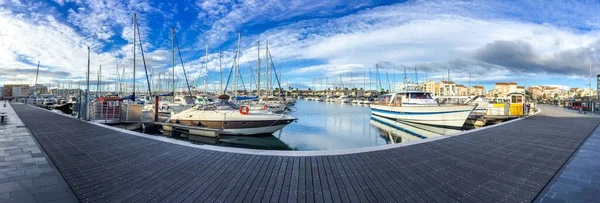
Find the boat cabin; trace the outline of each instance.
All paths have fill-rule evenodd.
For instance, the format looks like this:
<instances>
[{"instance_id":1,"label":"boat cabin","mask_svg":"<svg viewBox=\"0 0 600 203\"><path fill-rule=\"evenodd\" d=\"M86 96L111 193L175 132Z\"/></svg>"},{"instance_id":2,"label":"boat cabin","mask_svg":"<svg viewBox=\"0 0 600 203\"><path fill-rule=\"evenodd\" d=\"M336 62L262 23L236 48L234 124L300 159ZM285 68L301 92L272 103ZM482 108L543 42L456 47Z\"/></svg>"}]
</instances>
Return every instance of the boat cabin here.
<instances>
[{"instance_id":1,"label":"boat cabin","mask_svg":"<svg viewBox=\"0 0 600 203\"><path fill-rule=\"evenodd\" d=\"M428 106L433 105L437 106L438 104L433 98L430 93L421 91L407 91L403 92L398 93L381 95L379 103L380 105L397 106L405 106L424 105Z\"/></svg>"}]
</instances>

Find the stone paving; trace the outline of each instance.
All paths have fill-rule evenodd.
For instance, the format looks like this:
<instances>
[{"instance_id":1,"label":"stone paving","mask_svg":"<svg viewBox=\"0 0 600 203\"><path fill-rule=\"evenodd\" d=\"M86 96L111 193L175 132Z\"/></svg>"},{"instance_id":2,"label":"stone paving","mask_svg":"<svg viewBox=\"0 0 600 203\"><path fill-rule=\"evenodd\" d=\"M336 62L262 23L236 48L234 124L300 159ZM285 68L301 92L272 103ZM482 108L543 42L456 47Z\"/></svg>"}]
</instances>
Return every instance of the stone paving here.
<instances>
[{"instance_id":1,"label":"stone paving","mask_svg":"<svg viewBox=\"0 0 600 203\"><path fill-rule=\"evenodd\" d=\"M0 113L4 112L8 114L5 122L0 124L0 202L76 202L78 201L61 175L45 153L34 139L10 105L4 101L0 101Z\"/></svg>"},{"instance_id":2,"label":"stone paving","mask_svg":"<svg viewBox=\"0 0 600 203\"><path fill-rule=\"evenodd\" d=\"M593 133L563 167L561 171L557 174L551 182L539 196L536 202L600 202L600 128L597 128ZM596 114L589 115L593 117L599 116Z\"/></svg>"}]
</instances>

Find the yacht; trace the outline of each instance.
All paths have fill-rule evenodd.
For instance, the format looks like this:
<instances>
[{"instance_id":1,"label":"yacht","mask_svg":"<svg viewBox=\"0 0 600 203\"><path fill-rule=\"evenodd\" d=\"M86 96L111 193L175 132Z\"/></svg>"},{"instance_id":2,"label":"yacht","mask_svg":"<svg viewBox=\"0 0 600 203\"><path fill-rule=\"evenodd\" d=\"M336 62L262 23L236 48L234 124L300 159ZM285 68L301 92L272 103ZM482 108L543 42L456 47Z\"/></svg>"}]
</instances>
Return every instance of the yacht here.
<instances>
[{"instance_id":1,"label":"yacht","mask_svg":"<svg viewBox=\"0 0 600 203\"><path fill-rule=\"evenodd\" d=\"M476 105L440 105L431 97L430 93L419 91L405 91L392 94L388 94L380 96L380 101L370 105L372 115L388 119L393 121L397 121L454 129L460 129L473 110L478 106Z\"/></svg>"},{"instance_id":2,"label":"yacht","mask_svg":"<svg viewBox=\"0 0 600 203\"><path fill-rule=\"evenodd\" d=\"M229 96L225 95L221 95L217 103L210 105L199 105L183 111L182 112L171 116L169 122L174 123L192 126L197 126L217 129L221 129L221 134L230 135L248 135L271 134L281 129L295 120L292 116L284 114L277 114L267 111L250 111L250 107L246 105L238 105L229 101Z\"/></svg>"}]
</instances>

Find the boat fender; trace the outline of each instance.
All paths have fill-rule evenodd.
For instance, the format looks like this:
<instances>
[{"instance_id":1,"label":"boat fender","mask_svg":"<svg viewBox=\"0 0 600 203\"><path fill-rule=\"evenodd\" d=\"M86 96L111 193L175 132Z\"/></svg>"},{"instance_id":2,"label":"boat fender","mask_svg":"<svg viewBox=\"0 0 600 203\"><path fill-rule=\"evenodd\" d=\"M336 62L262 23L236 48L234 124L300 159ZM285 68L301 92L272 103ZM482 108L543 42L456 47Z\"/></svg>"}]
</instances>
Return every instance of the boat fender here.
<instances>
[{"instance_id":1,"label":"boat fender","mask_svg":"<svg viewBox=\"0 0 600 203\"><path fill-rule=\"evenodd\" d=\"M263 110L269 109L268 108L268 106L266 104L263 106Z\"/></svg>"},{"instance_id":2,"label":"boat fender","mask_svg":"<svg viewBox=\"0 0 600 203\"><path fill-rule=\"evenodd\" d=\"M249 107L247 106L240 106L239 111L242 115L248 115L249 111Z\"/></svg>"}]
</instances>

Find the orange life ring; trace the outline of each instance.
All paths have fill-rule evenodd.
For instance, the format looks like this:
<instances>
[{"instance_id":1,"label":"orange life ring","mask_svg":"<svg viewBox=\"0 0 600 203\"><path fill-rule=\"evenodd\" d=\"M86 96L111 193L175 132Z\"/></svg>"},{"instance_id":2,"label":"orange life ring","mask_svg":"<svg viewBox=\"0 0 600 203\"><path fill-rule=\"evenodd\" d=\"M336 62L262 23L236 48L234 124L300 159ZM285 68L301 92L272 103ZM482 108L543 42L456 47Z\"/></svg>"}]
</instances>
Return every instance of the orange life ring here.
<instances>
[{"instance_id":1,"label":"orange life ring","mask_svg":"<svg viewBox=\"0 0 600 203\"><path fill-rule=\"evenodd\" d=\"M242 115L248 115L249 111L249 107L247 106L240 106L239 111Z\"/></svg>"},{"instance_id":2,"label":"orange life ring","mask_svg":"<svg viewBox=\"0 0 600 203\"><path fill-rule=\"evenodd\" d=\"M264 110L268 109L269 107L265 104L263 107Z\"/></svg>"}]
</instances>

